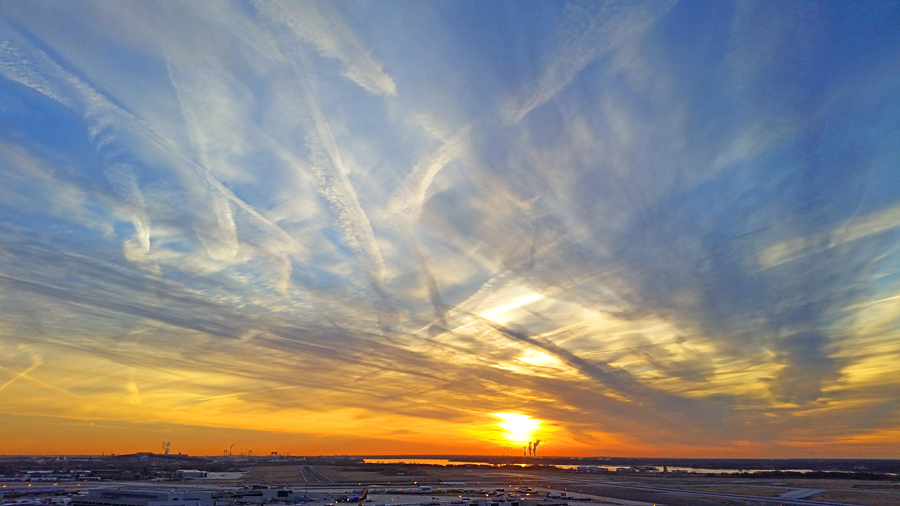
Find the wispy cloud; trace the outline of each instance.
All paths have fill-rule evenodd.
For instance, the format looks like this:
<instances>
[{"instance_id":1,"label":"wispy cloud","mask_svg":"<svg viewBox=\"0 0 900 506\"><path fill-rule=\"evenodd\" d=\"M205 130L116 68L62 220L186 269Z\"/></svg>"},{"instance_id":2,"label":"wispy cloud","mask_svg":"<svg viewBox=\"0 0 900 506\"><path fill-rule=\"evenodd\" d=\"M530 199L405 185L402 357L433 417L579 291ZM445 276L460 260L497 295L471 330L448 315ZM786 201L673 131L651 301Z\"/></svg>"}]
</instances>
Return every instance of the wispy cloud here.
<instances>
[{"instance_id":1,"label":"wispy cloud","mask_svg":"<svg viewBox=\"0 0 900 506\"><path fill-rule=\"evenodd\" d=\"M811 254L820 254L830 248L836 247L846 243L889 231L900 226L900 207L896 206L862 216L852 217L833 230L816 236L795 238L768 247L759 254L759 261L761 266L766 269L775 267Z\"/></svg>"}]
</instances>

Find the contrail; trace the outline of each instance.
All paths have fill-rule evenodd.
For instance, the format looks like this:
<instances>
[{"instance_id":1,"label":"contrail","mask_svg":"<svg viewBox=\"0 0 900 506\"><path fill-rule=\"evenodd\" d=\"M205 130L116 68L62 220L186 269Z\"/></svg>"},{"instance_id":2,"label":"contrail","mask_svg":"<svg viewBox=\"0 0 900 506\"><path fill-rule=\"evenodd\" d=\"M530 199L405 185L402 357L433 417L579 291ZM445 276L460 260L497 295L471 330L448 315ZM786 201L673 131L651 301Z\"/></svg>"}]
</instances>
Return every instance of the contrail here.
<instances>
[{"instance_id":1,"label":"contrail","mask_svg":"<svg viewBox=\"0 0 900 506\"><path fill-rule=\"evenodd\" d=\"M308 69L302 48L297 48L298 61L292 61L295 70L300 77L299 82L308 110L306 141L314 174L318 181L318 192L328 204L338 221L348 245L353 252L355 261L368 280L376 295L374 303L381 328L386 331L390 330L396 322L397 317L393 302L382 286L386 268L369 219L361 205L355 189L347 176L334 135L316 100L316 83Z\"/></svg>"},{"instance_id":2,"label":"contrail","mask_svg":"<svg viewBox=\"0 0 900 506\"><path fill-rule=\"evenodd\" d=\"M26 376L42 364L42 358L38 355L34 355L32 358L32 365L26 369L17 374L12 378L2 385L0 385L0 393L4 390L10 385L16 381Z\"/></svg>"},{"instance_id":3,"label":"contrail","mask_svg":"<svg viewBox=\"0 0 900 506\"><path fill-rule=\"evenodd\" d=\"M402 215L411 223L418 221L423 207L427 191L438 172L453 160L460 158L470 149L470 133L473 125L469 125L460 129L456 134L435 151L426 156L416 165L389 199L387 205L387 212L396 215Z\"/></svg>"},{"instance_id":4,"label":"contrail","mask_svg":"<svg viewBox=\"0 0 900 506\"><path fill-rule=\"evenodd\" d=\"M299 81L310 115L311 124L306 137L315 174L319 180L319 191L337 217L349 246L354 252L361 267L367 276L379 286L385 272L385 265L368 217L359 202L358 196L345 171L338 147L330 126L321 111L316 98L316 84L302 59L295 66L301 77ZM299 52L299 57L303 58L303 54Z\"/></svg>"},{"instance_id":5,"label":"contrail","mask_svg":"<svg viewBox=\"0 0 900 506\"><path fill-rule=\"evenodd\" d=\"M443 302L437 284L412 232L412 226L419 220L428 190L437 173L452 161L463 156L470 148L470 137L471 125L461 129L434 152L424 157L412 170L388 200L386 211L393 216L394 223L402 238L414 255L418 267L426 283L436 318L445 325L447 308Z\"/></svg>"},{"instance_id":6,"label":"contrail","mask_svg":"<svg viewBox=\"0 0 900 506\"><path fill-rule=\"evenodd\" d=\"M557 48L554 60L537 80L516 97L510 97L499 112L502 123L508 126L517 123L533 110L551 99L564 88L592 61L607 53L616 51L634 42L643 32L671 9L675 2L669 0L651 3L621 2L611 1L591 3L589 9L573 4L567 5L561 26L562 40Z\"/></svg>"},{"instance_id":7,"label":"contrail","mask_svg":"<svg viewBox=\"0 0 900 506\"><path fill-rule=\"evenodd\" d=\"M345 20L336 12L323 12L323 7L327 9L328 3L265 2L255 1L253 3L257 10L273 22L283 24L297 37L312 43L320 54L340 61L344 66L344 76L374 95L392 96L397 94L396 86L392 79L383 71L381 63L377 61ZM297 7L302 7L302 12L295 12Z\"/></svg>"},{"instance_id":8,"label":"contrail","mask_svg":"<svg viewBox=\"0 0 900 506\"><path fill-rule=\"evenodd\" d=\"M66 71L42 51L35 49L28 59L9 43L4 41L0 46L0 74L33 89L96 122L91 128L90 134L98 145L98 149L108 142L108 138L96 139L104 129L111 126L136 136L145 141L160 154L174 158L174 166L183 170L189 167L194 175L198 176L216 192L243 211L295 251L302 252L306 249L282 229L262 215L218 180L209 174L175 145L140 120L111 102L85 82ZM52 84L32 68L40 64L46 66L50 75L55 75L60 83Z\"/></svg>"},{"instance_id":9,"label":"contrail","mask_svg":"<svg viewBox=\"0 0 900 506\"><path fill-rule=\"evenodd\" d=\"M430 298L435 311L435 316L442 324L446 326L447 322L446 318L447 308L441 297L439 289L431 271L424 256L421 252L409 226L402 216L396 214L394 217L395 224L402 238L412 252L416 260L417 265L424 279L428 289Z\"/></svg>"}]
</instances>

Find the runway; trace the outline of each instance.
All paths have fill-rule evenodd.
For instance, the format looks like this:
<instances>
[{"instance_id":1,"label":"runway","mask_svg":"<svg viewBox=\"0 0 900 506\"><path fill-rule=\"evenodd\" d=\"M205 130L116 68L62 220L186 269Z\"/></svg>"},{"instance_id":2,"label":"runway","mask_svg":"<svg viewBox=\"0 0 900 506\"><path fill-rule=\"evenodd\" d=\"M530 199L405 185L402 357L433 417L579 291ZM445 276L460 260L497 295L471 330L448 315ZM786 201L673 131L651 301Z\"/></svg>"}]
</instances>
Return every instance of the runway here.
<instances>
[{"instance_id":1,"label":"runway","mask_svg":"<svg viewBox=\"0 0 900 506\"><path fill-rule=\"evenodd\" d=\"M331 483L334 481L323 474L313 466L307 465L302 465L298 467L304 480L307 484L327 483Z\"/></svg>"}]
</instances>

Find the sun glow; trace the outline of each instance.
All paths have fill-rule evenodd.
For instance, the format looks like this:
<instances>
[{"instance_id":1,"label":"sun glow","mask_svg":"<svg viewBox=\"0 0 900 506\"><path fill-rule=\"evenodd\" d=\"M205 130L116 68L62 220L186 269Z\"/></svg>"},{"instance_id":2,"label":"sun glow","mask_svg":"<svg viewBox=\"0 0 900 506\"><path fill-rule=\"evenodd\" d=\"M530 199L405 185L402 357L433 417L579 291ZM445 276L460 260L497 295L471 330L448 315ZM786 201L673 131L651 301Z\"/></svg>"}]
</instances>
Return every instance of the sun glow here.
<instances>
[{"instance_id":1,"label":"sun glow","mask_svg":"<svg viewBox=\"0 0 900 506\"><path fill-rule=\"evenodd\" d=\"M527 415L512 413L495 413L492 415L502 420L502 421L495 424L503 430L502 436L507 442L520 445L524 445L531 441L536 433L541 429L541 420L534 419Z\"/></svg>"}]
</instances>

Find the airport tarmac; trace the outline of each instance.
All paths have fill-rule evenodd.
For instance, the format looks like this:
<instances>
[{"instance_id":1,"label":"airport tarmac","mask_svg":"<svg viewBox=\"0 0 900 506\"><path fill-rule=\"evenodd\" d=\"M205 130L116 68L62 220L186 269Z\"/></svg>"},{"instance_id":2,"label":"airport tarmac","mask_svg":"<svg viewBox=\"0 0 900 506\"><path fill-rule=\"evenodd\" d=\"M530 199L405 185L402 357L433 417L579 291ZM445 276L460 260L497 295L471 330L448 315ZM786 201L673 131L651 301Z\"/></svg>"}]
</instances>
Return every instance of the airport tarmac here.
<instances>
[{"instance_id":1,"label":"airport tarmac","mask_svg":"<svg viewBox=\"0 0 900 506\"><path fill-rule=\"evenodd\" d=\"M295 466L267 467L264 475L273 478L297 478L268 484L291 488L298 492L335 495L329 500L306 502L307 506L334 505L339 496L358 495L369 489L368 506L452 506L466 504L502 489L502 498L509 499L511 494L520 498L543 499L549 494L569 494L562 500L572 506L586 505L657 506L743 505L840 506L850 505L879 506L900 505L900 483L833 479L803 479L787 480L685 476L619 476L578 474L549 469L464 468L452 467L405 468L404 473L418 473L412 476L398 476L396 471L362 472L349 466ZM228 483L218 480L193 480L158 482L136 481L43 484L30 486L24 483L8 483L0 490L0 494L25 497L21 492L45 490L48 496L57 493L73 493L99 487L183 489L201 489L224 493L246 490L248 478L264 476L257 471L244 476L241 480ZM431 487L433 491L413 493L403 492L421 486ZM492 495L491 502L499 502L499 498Z\"/></svg>"}]
</instances>

